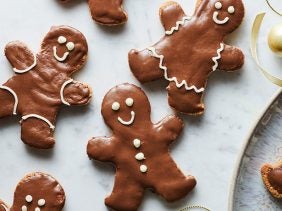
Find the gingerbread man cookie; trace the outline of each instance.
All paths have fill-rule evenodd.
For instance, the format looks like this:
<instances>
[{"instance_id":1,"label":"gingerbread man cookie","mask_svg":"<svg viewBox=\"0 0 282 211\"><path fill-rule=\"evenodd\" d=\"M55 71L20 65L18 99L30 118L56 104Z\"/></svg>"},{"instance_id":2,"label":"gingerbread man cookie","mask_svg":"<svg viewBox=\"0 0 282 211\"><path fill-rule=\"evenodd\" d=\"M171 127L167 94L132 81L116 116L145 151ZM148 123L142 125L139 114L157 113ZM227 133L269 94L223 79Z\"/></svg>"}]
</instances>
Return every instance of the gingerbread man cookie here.
<instances>
[{"instance_id":1,"label":"gingerbread man cookie","mask_svg":"<svg viewBox=\"0 0 282 211\"><path fill-rule=\"evenodd\" d=\"M28 175L21 180L17 186L14 195L14 201L12 207L8 207L4 202L0 201L0 211L56 211L60 211L63 209L65 202L65 193L61 185L51 176L43 173L35 172Z\"/></svg>"},{"instance_id":2,"label":"gingerbread man cookie","mask_svg":"<svg viewBox=\"0 0 282 211\"><path fill-rule=\"evenodd\" d=\"M88 0L88 2L91 14L93 19L98 23L104 25L117 25L124 24L127 20L128 19L127 14L123 9L122 5L123 1L124 0ZM67 2L71 0L69 0L59 0L62 2Z\"/></svg>"},{"instance_id":3,"label":"gingerbread man cookie","mask_svg":"<svg viewBox=\"0 0 282 211\"><path fill-rule=\"evenodd\" d=\"M40 53L34 54L24 43L17 41L7 44L5 50L5 54L8 60L12 65L16 75L9 79L4 85L0 86L0 118L18 114L22 116L21 125L21 137L23 142L32 147L45 149L50 148L55 144L54 133L57 114L60 107L63 104L68 106L73 105L85 105L91 100L91 89L85 84L74 81L71 77L74 73L80 70L86 61L88 49L86 40L82 33L75 29L68 26L61 26L57 27L52 27L42 42Z\"/></svg>"},{"instance_id":4,"label":"gingerbread man cookie","mask_svg":"<svg viewBox=\"0 0 282 211\"><path fill-rule=\"evenodd\" d=\"M263 181L266 187L273 197L277 198L282 199L282 161L279 161L279 162L273 165L269 164L264 164L261 169L261 173Z\"/></svg>"},{"instance_id":5,"label":"gingerbread man cookie","mask_svg":"<svg viewBox=\"0 0 282 211\"><path fill-rule=\"evenodd\" d=\"M168 89L168 100L171 107L178 111L183 113L196 115L204 112L203 96L206 86L208 77L213 71L220 70L233 71L240 68L244 62L244 55L238 48L224 44L225 37L236 29L242 22L244 15L244 6L241 0L198 0L195 12L193 16L187 16L178 3L170 1L164 4L160 9L160 18L165 30L165 36L156 44L142 51L132 50L129 53L129 64L133 73L138 80L143 83L163 78L169 82Z\"/></svg>"},{"instance_id":6,"label":"gingerbread man cookie","mask_svg":"<svg viewBox=\"0 0 282 211\"><path fill-rule=\"evenodd\" d=\"M180 199L189 193L196 186L196 179L192 176L185 176L180 170L171 157L169 151L169 146L179 135L183 128L183 121L174 115L167 117L156 124L153 124L150 117L151 110L149 101L146 95L140 88L130 84L122 84L111 89L106 95L102 104L102 114L107 125L112 129L113 133L111 137L99 137L91 139L88 144L87 149L88 156L92 159L105 162L111 162L115 164L116 168L115 184L111 195L106 198L105 204L114 210L125 211L137 210L142 201L145 189L150 189L170 202Z\"/></svg>"}]
</instances>

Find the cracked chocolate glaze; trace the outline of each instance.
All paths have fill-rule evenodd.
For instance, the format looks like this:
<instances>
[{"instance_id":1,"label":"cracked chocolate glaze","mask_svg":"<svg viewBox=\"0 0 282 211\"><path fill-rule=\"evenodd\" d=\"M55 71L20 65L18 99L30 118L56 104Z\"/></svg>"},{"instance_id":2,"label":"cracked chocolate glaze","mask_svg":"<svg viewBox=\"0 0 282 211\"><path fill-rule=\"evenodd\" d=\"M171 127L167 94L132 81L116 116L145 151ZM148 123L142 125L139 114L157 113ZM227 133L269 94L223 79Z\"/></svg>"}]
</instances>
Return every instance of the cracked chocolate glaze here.
<instances>
[{"instance_id":1,"label":"cracked chocolate glaze","mask_svg":"<svg viewBox=\"0 0 282 211\"><path fill-rule=\"evenodd\" d=\"M151 109L149 101L146 95L139 87L127 83L116 86L109 91L104 98L102 105L102 113L105 122L112 131L111 137L99 137L93 138L88 142L87 151L89 158L105 162L112 162L116 167L115 183L112 193L105 200L105 204L114 210L123 211L128 211L137 210L141 203L143 198L145 189L149 189L162 197L168 202L172 202L180 199L187 195L196 186L196 179L192 176L185 176L178 167L170 155L169 145L176 140L183 128L183 123L181 119L174 115L168 116L157 123L152 123L150 115ZM120 123L119 117L128 122L132 117L132 112L135 113L134 120L127 124Z\"/></svg>"}]
</instances>

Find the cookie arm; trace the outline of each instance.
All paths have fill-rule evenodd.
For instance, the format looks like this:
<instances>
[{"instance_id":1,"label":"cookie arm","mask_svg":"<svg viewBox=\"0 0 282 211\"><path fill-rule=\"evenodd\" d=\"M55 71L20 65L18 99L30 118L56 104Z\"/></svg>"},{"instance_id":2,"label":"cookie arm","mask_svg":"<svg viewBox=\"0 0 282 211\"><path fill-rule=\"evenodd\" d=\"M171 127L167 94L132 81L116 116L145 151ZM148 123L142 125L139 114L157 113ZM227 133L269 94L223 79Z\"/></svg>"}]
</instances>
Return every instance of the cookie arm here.
<instances>
[{"instance_id":1,"label":"cookie arm","mask_svg":"<svg viewBox=\"0 0 282 211\"><path fill-rule=\"evenodd\" d=\"M171 29L171 28L176 26L176 22L179 21L180 21L186 16L183 10L179 4L175 2L171 1L168 1L161 6L159 13L162 24L164 27L166 31L172 30Z\"/></svg>"},{"instance_id":2,"label":"cookie arm","mask_svg":"<svg viewBox=\"0 0 282 211\"><path fill-rule=\"evenodd\" d=\"M219 64L218 69L226 71L233 71L239 69L243 66L244 62L244 56L243 52L239 49L233 46L225 45L223 52L221 54L221 59L219 60Z\"/></svg>"},{"instance_id":3,"label":"cookie arm","mask_svg":"<svg viewBox=\"0 0 282 211\"><path fill-rule=\"evenodd\" d=\"M172 142L179 136L183 129L184 125L183 121L178 117L174 115L170 115L162 120L158 123L156 125L157 131L161 133L161 135L165 137L164 141L165 140L169 145Z\"/></svg>"},{"instance_id":4,"label":"cookie arm","mask_svg":"<svg viewBox=\"0 0 282 211\"><path fill-rule=\"evenodd\" d=\"M116 146L115 146L113 138L103 137L95 137L97 138L93 138L88 142L87 149L87 153L90 159L93 159L101 161L112 161L114 157L115 153L115 150Z\"/></svg>"},{"instance_id":5,"label":"cookie arm","mask_svg":"<svg viewBox=\"0 0 282 211\"><path fill-rule=\"evenodd\" d=\"M66 101L65 104L74 105L83 105L88 104L91 99L92 95L92 93L91 88L87 86L87 85L80 82L74 81L70 82L65 88L63 87L62 86L63 92L63 97L62 102Z\"/></svg>"},{"instance_id":6,"label":"cookie arm","mask_svg":"<svg viewBox=\"0 0 282 211\"><path fill-rule=\"evenodd\" d=\"M14 41L9 43L8 43L5 48L5 55L12 66L14 68L18 70L22 70L27 69L35 65L36 60L35 57L34 53L28 48L28 46L23 43L19 41Z\"/></svg>"}]
</instances>

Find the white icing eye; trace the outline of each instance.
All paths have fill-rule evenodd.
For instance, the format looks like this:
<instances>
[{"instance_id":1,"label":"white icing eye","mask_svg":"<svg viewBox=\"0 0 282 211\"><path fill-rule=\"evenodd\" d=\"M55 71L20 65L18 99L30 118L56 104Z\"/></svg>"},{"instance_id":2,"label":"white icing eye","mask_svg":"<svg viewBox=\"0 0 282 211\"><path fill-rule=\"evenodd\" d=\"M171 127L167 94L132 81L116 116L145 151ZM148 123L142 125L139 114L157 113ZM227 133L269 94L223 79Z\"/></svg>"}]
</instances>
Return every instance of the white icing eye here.
<instances>
[{"instance_id":1,"label":"white icing eye","mask_svg":"<svg viewBox=\"0 0 282 211\"><path fill-rule=\"evenodd\" d=\"M40 211L40 208L36 207L35 210L36 211Z\"/></svg>"},{"instance_id":2,"label":"white icing eye","mask_svg":"<svg viewBox=\"0 0 282 211\"><path fill-rule=\"evenodd\" d=\"M38 206L42 207L43 206L44 206L46 202L45 199L42 199L38 200Z\"/></svg>"},{"instance_id":3,"label":"white icing eye","mask_svg":"<svg viewBox=\"0 0 282 211\"><path fill-rule=\"evenodd\" d=\"M118 102L114 102L112 105L112 110L117 111L120 109L120 104Z\"/></svg>"},{"instance_id":4,"label":"white icing eye","mask_svg":"<svg viewBox=\"0 0 282 211\"><path fill-rule=\"evenodd\" d=\"M229 6L228 8L228 12L229 14L233 14L235 11L235 10L234 6Z\"/></svg>"},{"instance_id":5,"label":"white icing eye","mask_svg":"<svg viewBox=\"0 0 282 211\"><path fill-rule=\"evenodd\" d=\"M66 45L67 49L70 51L72 51L75 47L74 43L72 42L68 42Z\"/></svg>"},{"instance_id":6,"label":"white icing eye","mask_svg":"<svg viewBox=\"0 0 282 211\"><path fill-rule=\"evenodd\" d=\"M125 102L127 106L131 107L133 105L134 101L132 98L127 98Z\"/></svg>"},{"instance_id":7,"label":"white icing eye","mask_svg":"<svg viewBox=\"0 0 282 211\"><path fill-rule=\"evenodd\" d=\"M27 207L26 206L22 206L21 210L23 211L27 211Z\"/></svg>"},{"instance_id":8,"label":"white icing eye","mask_svg":"<svg viewBox=\"0 0 282 211\"><path fill-rule=\"evenodd\" d=\"M31 203L33 199L31 195L27 195L25 198L26 202L30 203L30 201Z\"/></svg>"},{"instance_id":9,"label":"white icing eye","mask_svg":"<svg viewBox=\"0 0 282 211\"><path fill-rule=\"evenodd\" d=\"M222 3L220 2L216 2L215 5L216 10L217 9L221 9L222 7Z\"/></svg>"},{"instance_id":10,"label":"white icing eye","mask_svg":"<svg viewBox=\"0 0 282 211\"><path fill-rule=\"evenodd\" d=\"M63 44L67 42L67 41L66 37L62 36L59 36L58 38L58 42L59 44Z\"/></svg>"}]
</instances>

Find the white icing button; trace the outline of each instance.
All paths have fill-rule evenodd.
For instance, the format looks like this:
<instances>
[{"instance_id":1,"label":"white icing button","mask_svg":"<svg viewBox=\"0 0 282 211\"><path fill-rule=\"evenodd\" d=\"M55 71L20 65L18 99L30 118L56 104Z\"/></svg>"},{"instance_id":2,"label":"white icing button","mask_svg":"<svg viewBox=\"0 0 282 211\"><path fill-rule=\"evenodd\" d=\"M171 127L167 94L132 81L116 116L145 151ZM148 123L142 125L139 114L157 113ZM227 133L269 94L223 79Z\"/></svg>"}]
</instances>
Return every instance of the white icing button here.
<instances>
[{"instance_id":1,"label":"white icing button","mask_svg":"<svg viewBox=\"0 0 282 211\"><path fill-rule=\"evenodd\" d=\"M120 104L118 102L114 102L112 105L112 110L117 111L120 109Z\"/></svg>"},{"instance_id":2,"label":"white icing button","mask_svg":"<svg viewBox=\"0 0 282 211\"><path fill-rule=\"evenodd\" d=\"M66 43L67 40L66 37L62 36L59 36L58 41L59 44L63 44Z\"/></svg>"},{"instance_id":3,"label":"white icing button","mask_svg":"<svg viewBox=\"0 0 282 211\"><path fill-rule=\"evenodd\" d=\"M27 195L25 198L25 199L28 203L32 202L33 199L31 195Z\"/></svg>"},{"instance_id":4,"label":"white icing button","mask_svg":"<svg viewBox=\"0 0 282 211\"><path fill-rule=\"evenodd\" d=\"M145 159L145 157L143 153L141 152L137 154L136 154L135 158L140 161Z\"/></svg>"},{"instance_id":5,"label":"white icing button","mask_svg":"<svg viewBox=\"0 0 282 211\"><path fill-rule=\"evenodd\" d=\"M72 51L75 47L74 43L72 42L68 42L66 45L67 49L70 51Z\"/></svg>"},{"instance_id":6,"label":"white icing button","mask_svg":"<svg viewBox=\"0 0 282 211\"><path fill-rule=\"evenodd\" d=\"M22 206L21 210L23 211L27 211L27 207L26 206Z\"/></svg>"},{"instance_id":7,"label":"white icing button","mask_svg":"<svg viewBox=\"0 0 282 211\"><path fill-rule=\"evenodd\" d=\"M146 173L148 169L146 165L142 165L140 166L140 170L142 173Z\"/></svg>"},{"instance_id":8,"label":"white icing button","mask_svg":"<svg viewBox=\"0 0 282 211\"><path fill-rule=\"evenodd\" d=\"M38 200L38 206L42 207L43 206L44 206L46 202L45 199L42 199Z\"/></svg>"},{"instance_id":9,"label":"white icing button","mask_svg":"<svg viewBox=\"0 0 282 211\"><path fill-rule=\"evenodd\" d=\"M229 14L233 14L235 11L235 10L234 6L229 6L228 8L228 12Z\"/></svg>"},{"instance_id":10,"label":"white icing button","mask_svg":"<svg viewBox=\"0 0 282 211\"><path fill-rule=\"evenodd\" d=\"M139 148L141 145L141 141L139 139L135 139L134 138L133 143L135 147L135 148Z\"/></svg>"},{"instance_id":11,"label":"white icing button","mask_svg":"<svg viewBox=\"0 0 282 211\"><path fill-rule=\"evenodd\" d=\"M126 101L125 101L127 106L131 107L133 105L134 101L132 98L127 98Z\"/></svg>"},{"instance_id":12,"label":"white icing button","mask_svg":"<svg viewBox=\"0 0 282 211\"><path fill-rule=\"evenodd\" d=\"M221 9L222 7L222 6L221 2L216 2L215 5L216 10L217 9Z\"/></svg>"},{"instance_id":13,"label":"white icing button","mask_svg":"<svg viewBox=\"0 0 282 211\"><path fill-rule=\"evenodd\" d=\"M36 207L35 210L36 211L40 211L40 208Z\"/></svg>"}]
</instances>

